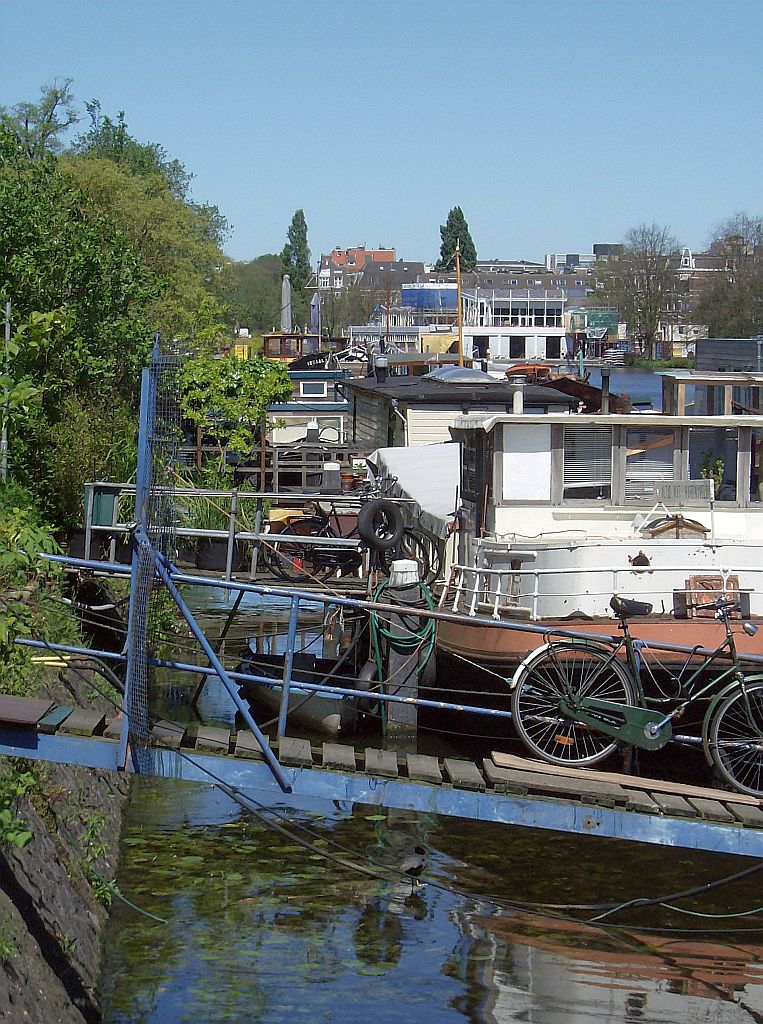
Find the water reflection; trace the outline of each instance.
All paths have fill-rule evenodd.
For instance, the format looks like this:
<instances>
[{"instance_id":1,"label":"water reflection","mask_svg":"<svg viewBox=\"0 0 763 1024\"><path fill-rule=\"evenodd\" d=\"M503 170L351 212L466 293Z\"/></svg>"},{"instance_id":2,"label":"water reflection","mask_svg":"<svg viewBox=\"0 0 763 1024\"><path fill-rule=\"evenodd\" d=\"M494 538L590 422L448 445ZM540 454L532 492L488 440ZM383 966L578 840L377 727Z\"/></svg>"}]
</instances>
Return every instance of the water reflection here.
<instances>
[{"instance_id":1,"label":"water reflection","mask_svg":"<svg viewBox=\"0 0 763 1024\"><path fill-rule=\"evenodd\" d=\"M324 1022L371 1016L378 1022L501 1022L684 1021L731 1022L762 1019L763 1009L762 943L741 934L736 944L660 937L634 927L625 936L467 898L451 890L529 900L595 902L665 892L739 870L740 862L731 858L690 858L676 851L639 851L635 848L404 814L322 806L280 808L279 833L257 820L240 818L240 810L211 788L139 778L128 825L120 886L127 897L169 922L162 926L117 905L109 932L104 1000L106 1024L290 1021L296 1016ZM411 882L398 877L372 878L321 858L319 850L335 851L340 858L394 868L418 842L426 845L430 853L424 886L411 890ZM760 900L756 876L695 904L707 910L752 906ZM655 910L626 918L643 929L655 920ZM301 825L311 830L308 849L296 842ZM674 923L661 911L660 923Z\"/></svg>"}]
</instances>

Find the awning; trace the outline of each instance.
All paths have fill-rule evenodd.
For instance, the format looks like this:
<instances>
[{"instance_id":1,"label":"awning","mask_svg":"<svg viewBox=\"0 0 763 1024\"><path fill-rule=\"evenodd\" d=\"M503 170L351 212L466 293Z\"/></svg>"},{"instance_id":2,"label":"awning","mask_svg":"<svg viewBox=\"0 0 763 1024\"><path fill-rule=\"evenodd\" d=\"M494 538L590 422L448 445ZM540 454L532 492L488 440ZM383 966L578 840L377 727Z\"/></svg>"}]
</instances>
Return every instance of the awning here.
<instances>
[{"instance_id":1,"label":"awning","mask_svg":"<svg viewBox=\"0 0 763 1024\"><path fill-rule=\"evenodd\" d=\"M400 497L412 500L412 504L406 506L406 519L409 523L418 521L423 528L435 536L446 538L449 534L449 525L456 509L460 474L460 444L452 442L409 447L378 448L366 460L376 476L390 476L398 479L385 493L392 497Z\"/></svg>"}]
</instances>

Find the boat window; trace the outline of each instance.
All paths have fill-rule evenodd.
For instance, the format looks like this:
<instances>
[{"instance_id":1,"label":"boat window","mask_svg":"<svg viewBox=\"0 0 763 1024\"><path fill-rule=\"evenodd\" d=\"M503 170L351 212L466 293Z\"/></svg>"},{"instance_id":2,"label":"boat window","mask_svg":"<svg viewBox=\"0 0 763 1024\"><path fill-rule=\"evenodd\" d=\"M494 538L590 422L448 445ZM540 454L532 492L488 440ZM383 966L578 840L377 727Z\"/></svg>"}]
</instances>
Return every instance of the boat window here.
<instances>
[{"instance_id":1,"label":"boat window","mask_svg":"<svg viewBox=\"0 0 763 1024\"><path fill-rule=\"evenodd\" d=\"M474 501L479 500L482 480L482 460L484 456L484 438L479 431L466 431L462 440L462 493L464 498Z\"/></svg>"},{"instance_id":2,"label":"boat window","mask_svg":"<svg viewBox=\"0 0 763 1024\"><path fill-rule=\"evenodd\" d=\"M564 498L577 499L611 499L612 443L612 428L605 426L564 427L563 464Z\"/></svg>"},{"instance_id":3,"label":"boat window","mask_svg":"<svg viewBox=\"0 0 763 1024\"><path fill-rule=\"evenodd\" d=\"M674 431L663 428L654 429L628 429L626 437L625 478L625 500L655 500L655 486L657 481L674 479L674 459L675 437Z\"/></svg>"},{"instance_id":4,"label":"boat window","mask_svg":"<svg viewBox=\"0 0 763 1024\"><path fill-rule=\"evenodd\" d=\"M325 398L327 395L327 381L301 381L300 384L301 397L321 397Z\"/></svg>"},{"instance_id":5,"label":"boat window","mask_svg":"<svg viewBox=\"0 0 763 1024\"><path fill-rule=\"evenodd\" d=\"M737 450L738 444L736 429L716 427L691 427L689 431L689 473L691 479L709 478L713 480L715 485L715 497L717 501L736 501Z\"/></svg>"}]
</instances>

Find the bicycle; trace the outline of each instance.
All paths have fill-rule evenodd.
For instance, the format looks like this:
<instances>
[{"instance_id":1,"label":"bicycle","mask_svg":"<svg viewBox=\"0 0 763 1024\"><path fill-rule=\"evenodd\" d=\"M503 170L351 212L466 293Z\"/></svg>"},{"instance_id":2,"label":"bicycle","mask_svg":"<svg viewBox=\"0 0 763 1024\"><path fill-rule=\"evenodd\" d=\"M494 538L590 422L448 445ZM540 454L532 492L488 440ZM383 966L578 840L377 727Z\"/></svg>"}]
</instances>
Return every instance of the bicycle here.
<instances>
[{"instance_id":1,"label":"bicycle","mask_svg":"<svg viewBox=\"0 0 763 1024\"><path fill-rule=\"evenodd\" d=\"M355 523L348 529L341 513L333 501L327 506L314 501L311 513L290 521L280 533L281 537L332 539L359 537L363 545L380 552L387 552L399 543L404 533L403 517L400 508L393 501L378 496L378 490L374 488L358 494L361 506ZM287 541L276 544L266 557L266 564L275 575L287 583L324 582L340 571L344 574L357 570L362 562L361 549L305 543L299 540Z\"/></svg>"},{"instance_id":2,"label":"bicycle","mask_svg":"<svg viewBox=\"0 0 763 1024\"><path fill-rule=\"evenodd\" d=\"M731 613L740 607L737 602L719 597L713 604L716 618L725 625L725 638L715 650L692 649L678 673L671 676L677 692L666 693L652 674L659 693L645 693L642 677L642 650L649 645L631 637L627 618L651 613L651 604L614 596L609 604L620 620L623 636L608 641L571 638L553 640L533 652L518 666L512 681L512 711L515 728L524 745L536 756L553 765L587 767L606 759L622 744L647 750L658 750L672 740L702 747L709 764L714 764L724 781L741 792L763 797L763 675L746 675L741 666L731 624ZM701 737L674 736L672 723L691 706L706 700L708 704L701 721ZM757 626L746 620L741 628L752 637L757 631ZM690 664L698 657L703 660L693 669ZM717 667L721 660L729 662L723 669ZM711 679L704 678L710 669Z\"/></svg>"}]
</instances>

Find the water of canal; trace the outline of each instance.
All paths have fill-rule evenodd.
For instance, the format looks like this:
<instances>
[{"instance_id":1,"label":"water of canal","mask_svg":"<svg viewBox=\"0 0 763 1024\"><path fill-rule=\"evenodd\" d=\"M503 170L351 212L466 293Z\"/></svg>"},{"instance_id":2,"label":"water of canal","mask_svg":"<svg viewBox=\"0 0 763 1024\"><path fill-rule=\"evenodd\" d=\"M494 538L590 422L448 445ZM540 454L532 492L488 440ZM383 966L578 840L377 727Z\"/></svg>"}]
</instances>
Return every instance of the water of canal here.
<instances>
[{"instance_id":1,"label":"water of canal","mask_svg":"<svg viewBox=\"0 0 763 1024\"><path fill-rule=\"evenodd\" d=\"M212 787L167 780L138 779L128 816L119 886L125 897L167 923L151 920L117 901L108 931L103 990L104 1024L171 1024L373 1020L378 1024L527 1021L542 1024L634 1021L731 1023L763 1020L763 916L723 919L685 916L660 907L624 909L616 919L629 926L624 933L581 925L568 914L532 906L520 910L510 903L604 904L672 893L737 872L750 861L687 852L332 803L266 806L253 817ZM701 914L737 913L762 904L760 874L675 904ZM204 691L201 711L206 721L232 721L229 699L217 685ZM402 879L397 870L418 844L427 850L421 886ZM248 609L242 632L255 632L285 616L271 606ZM167 691L167 716L183 717L172 690ZM654 933L654 926L697 929L688 933ZM355 866L381 868L377 878Z\"/></svg>"}]
</instances>

